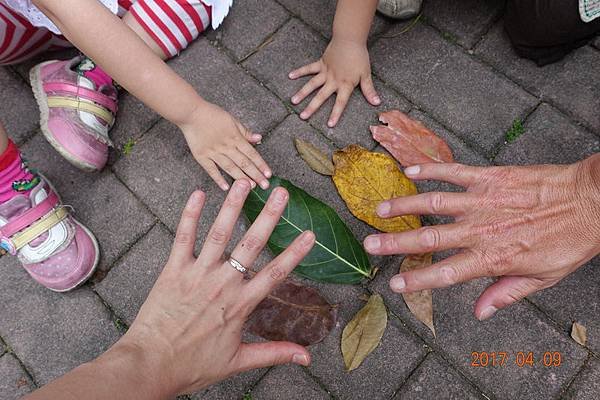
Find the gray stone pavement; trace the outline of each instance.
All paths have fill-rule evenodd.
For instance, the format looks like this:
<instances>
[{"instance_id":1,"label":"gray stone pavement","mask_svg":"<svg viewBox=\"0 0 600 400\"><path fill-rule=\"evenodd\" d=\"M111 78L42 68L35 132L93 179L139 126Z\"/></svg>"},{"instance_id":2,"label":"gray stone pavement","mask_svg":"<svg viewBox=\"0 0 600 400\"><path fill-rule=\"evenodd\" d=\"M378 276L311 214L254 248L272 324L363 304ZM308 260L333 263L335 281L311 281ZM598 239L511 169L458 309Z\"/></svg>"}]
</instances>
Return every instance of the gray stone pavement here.
<instances>
[{"instance_id":1,"label":"gray stone pavement","mask_svg":"<svg viewBox=\"0 0 600 400\"><path fill-rule=\"evenodd\" d=\"M266 135L260 150L278 175L289 179L333 206L360 240L374 230L351 216L329 179L315 174L300 161L290 140L301 137L328 151L354 142L384 152L371 138L367 126L377 121L377 110L399 108L427 124L449 142L458 161L479 165L502 164L570 163L600 150L600 37L553 65L542 68L515 56L502 29L503 0L467 0L459 1L425 0L423 18L407 32L407 22L394 22L377 15L369 40L375 82L385 103L377 109L368 105L356 90L338 128L325 127L331 103L306 123L297 116L303 105L293 106L288 99L305 80L288 81L287 72L318 57L327 43L336 2L325 0L238 0L223 28L200 39L169 64L209 99L225 107L253 129ZM190 396L195 399L597 399L600 393L600 261L598 257L555 286L500 312L491 321L477 322L472 313L474 300L489 281L481 280L433 292L437 338L410 314L401 298L390 291L386 282L397 270L402 257L371 258L382 269L373 281L357 286L316 285L330 301L340 304L340 322L323 342L310 348L314 362L309 368L283 366L246 373ZM81 363L94 358L118 339L132 321L161 269L168 252L179 213L190 191L200 186L210 195L198 237L203 237L224 196L194 161L177 129L126 93L122 95L117 123L112 133L116 146L105 171L94 175L80 172L61 159L39 133L36 107L28 86L27 71L33 62L9 68L0 68L0 117L29 160L53 181L66 203L75 206L76 216L97 234L103 255L99 271L89 283L69 294L55 294L34 283L14 259L2 258L0 268L0 399L12 399L31 391ZM391 319L381 344L359 369L345 373L339 347L342 328L363 303L358 297L372 291L383 294ZM502 367L471 367L471 352L507 352L509 361ZM586 346L577 345L568 335L573 320L586 325L589 338ZM505 141L505 133L517 119L523 123L524 133L510 144ZM544 353L560 352L563 361L559 367L543 366ZM516 366L517 352L534 353L534 366ZM419 184L420 190L457 189L448 185L430 182ZM235 235L239 239L247 224L241 220ZM134 144L129 153L122 151L127 142Z\"/></svg>"}]
</instances>

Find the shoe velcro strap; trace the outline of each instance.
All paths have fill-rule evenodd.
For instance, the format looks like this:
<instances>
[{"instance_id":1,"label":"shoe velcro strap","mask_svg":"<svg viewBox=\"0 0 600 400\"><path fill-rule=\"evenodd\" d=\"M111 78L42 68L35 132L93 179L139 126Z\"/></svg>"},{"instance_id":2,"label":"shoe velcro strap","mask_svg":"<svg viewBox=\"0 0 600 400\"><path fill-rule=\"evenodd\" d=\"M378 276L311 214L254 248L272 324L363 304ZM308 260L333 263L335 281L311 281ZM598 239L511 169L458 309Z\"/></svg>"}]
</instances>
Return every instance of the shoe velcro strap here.
<instances>
[{"instance_id":1,"label":"shoe velcro strap","mask_svg":"<svg viewBox=\"0 0 600 400\"><path fill-rule=\"evenodd\" d=\"M116 114L117 110L116 101L110 97L100 92L89 89L69 83L63 82L53 82L51 83L45 83L43 87L45 92L67 92L79 97L93 101L108 109L113 113Z\"/></svg>"},{"instance_id":2,"label":"shoe velcro strap","mask_svg":"<svg viewBox=\"0 0 600 400\"><path fill-rule=\"evenodd\" d=\"M13 236L9 239L15 252L19 250L46 232L65 219L69 214L67 210L64 206L60 206L44 216L35 223L22 231Z\"/></svg>"},{"instance_id":3,"label":"shoe velcro strap","mask_svg":"<svg viewBox=\"0 0 600 400\"><path fill-rule=\"evenodd\" d=\"M46 198L34 207L29 209L5 225L0 230L0 235L3 237L11 237L16 233L31 225L52 210L59 203L59 199L54 191L51 191Z\"/></svg>"},{"instance_id":4,"label":"shoe velcro strap","mask_svg":"<svg viewBox=\"0 0 600 400\"><path fill-rule=\"evenodd\" d=\"M57 96L48 96L48 106L51 108L70 108L82 111L91 113L100 118L104 120L108 125L112 125L114 118L113 114L107 109L101 106L91 103L83 101L78 100L73 98Z\"/></svg>"}]
</instances>

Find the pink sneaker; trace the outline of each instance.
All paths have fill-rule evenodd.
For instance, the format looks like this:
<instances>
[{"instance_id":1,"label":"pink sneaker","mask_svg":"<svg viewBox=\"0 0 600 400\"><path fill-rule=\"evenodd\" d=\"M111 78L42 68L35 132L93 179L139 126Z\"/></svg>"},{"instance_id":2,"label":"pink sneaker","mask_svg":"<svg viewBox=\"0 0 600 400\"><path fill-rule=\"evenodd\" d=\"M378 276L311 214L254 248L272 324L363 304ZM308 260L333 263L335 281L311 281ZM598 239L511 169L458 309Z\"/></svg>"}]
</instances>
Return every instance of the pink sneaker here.
<instances>
[{"instance_id":1,"label":"pink sneaker","mask_svg":"<svg viewBox=\"0 0 600 400\"><path fill-rule=\"evenodd\" d=\"M71 60L63 61L54 60L42 63L34 67L30 72L31 85L41 113L41 130L48 141L60 154L77 167L89 171L101 170L106 164L108 156L108 146L113 145L107 134L113 125L117 109L117 89L112 85L105 85L97 88L94 82L73 70L81 61L83 57L77 57Z\"/></svg>"},{"instance_id":2,"label":"pink sneaker","mask_svg":"<svg viewBox=\"0 0 600 400\"><path fill-rule=\"evenodd\" d=\"M9 253L17 255L27 272L40 284L54 291L63 292L73 289L88 279L96 268L99 258L99 248L96 240L90 231L71 216L48 181L41 177L41 181L26 195L17 195L0 206L0 247L2 254Z\"/></svg>"}]
</instances>

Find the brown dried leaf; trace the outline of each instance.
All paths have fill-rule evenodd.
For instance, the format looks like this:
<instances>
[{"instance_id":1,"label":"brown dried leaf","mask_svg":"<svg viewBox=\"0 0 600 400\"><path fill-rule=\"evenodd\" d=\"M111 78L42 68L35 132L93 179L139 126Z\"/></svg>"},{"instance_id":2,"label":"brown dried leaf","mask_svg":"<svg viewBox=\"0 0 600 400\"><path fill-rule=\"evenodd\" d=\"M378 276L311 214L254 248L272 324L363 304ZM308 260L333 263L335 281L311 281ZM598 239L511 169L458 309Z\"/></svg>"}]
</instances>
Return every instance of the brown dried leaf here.
<instances>
[{"instance_id":1,"label":"brown dried leaf","mask_svg":"<svg viewBox=\"0 0 600 400\"><path fill-rule=\"evenodd\" d=\"M587 340L587 330L585 326L577 322L574 322L572 326L571 335L571 336L575 341L581 345L585 345Z\"/></svg>"},{"instance_id":2,"label":"brown dried leaf","mask_svg":"<svg viewBox=\"0 0 600 400\"><path fill-rule=\"evenodd\" d=\"M346 203L353 215L380 230L386 232L400 232L421 227L420 219L414 215L399 216L392 218L382 218L377 215L376 208L382 201L394 198L417 194L416 186L402 172L395 161L388 155L369 151L357 145L351 145L341 150L334 152L333 158L335 166L335 172L333 178L337 190Z\"/></svg>"},{"instance_id":3,"label":"brown dried leaf","mask_svg":"<svg viewBox=\"0 0 600 400\"><path fill-rule=\"evenodd\" d=\"M296 148L302 158L309 166L313 170L318 173L329 176L332 176L334 172L334 166L329 156L310 143L295 137L294 141Z\"/></svg>"},{"instance_id":4,"label":"brown dried leaf","mask_svg":"<svg viewBox=\"0 0 600 400\"><path fill-rule=\"evenodd\" d=\"M335 325L337 316L337 306L328 303L317 290L292 281L288 279L275 288L256 308L250 316L246 326L249 331L268 340L283 341L290 341L305 346L317 343L324 339Z\"/></svg>"},{"instance_id":5,"label":"brown dried leaf","mask_svg":"<svg viewBox=\"0 0 600 400\"><path fill-rule=\"evenodd\" d=\"M418 292L406 293L402 293L403 298L407 306L416 318L425 324L432 332L434 336L436 335L433 320L432 290L423 290ZM400 267L400 272L404 272L422 268L432 265L432 253L425 253L427 254L408 255L405 257Z\"/></svg>"},{"instance_id":6,"label":"brown dried leaf","mask_svg":"<svg viewBox=\"0 0 600 400\"><path fill-rule=\"evenodd\" d=\"M346 368L349 371L356 369L363 361L378 345L384 333L387 323L387 311L381 295L373 294L367 303L344 328L342 335L341 348Z\"/></svg>"},{"instance_id":7,"label":"brown dried leaf","mask_svg":"<svg viewBox=\"0 0 600 400\"><path fill-rule=\"evenodd\" d=\"M390 152L400 163L404 168L416 164L436 162L453 162L453 156L451 150L444 141L420 122L412 119L405 114L397 110L381 113L379 117L380 121L388 125L371 126L371 131L374 139Z\"/></svg>"}]
</instances>

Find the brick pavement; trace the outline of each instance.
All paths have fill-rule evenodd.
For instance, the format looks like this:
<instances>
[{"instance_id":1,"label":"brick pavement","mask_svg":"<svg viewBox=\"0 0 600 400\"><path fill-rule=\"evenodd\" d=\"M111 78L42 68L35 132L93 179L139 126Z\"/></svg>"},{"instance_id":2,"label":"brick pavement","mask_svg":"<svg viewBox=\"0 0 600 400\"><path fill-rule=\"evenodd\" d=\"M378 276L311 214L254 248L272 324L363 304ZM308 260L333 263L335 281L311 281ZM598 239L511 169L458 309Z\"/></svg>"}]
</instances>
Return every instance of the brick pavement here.
<instances>
[{"instance_id":1,"label":"brick pavement","mask_svg":"<svg viewBox=\"0 0 600 400\"><path fill-rule=\"evenodd\" d=\"M600 391L600 278L597 258L556 286L502 311L490 321L478 323L472 315L472 303L487 281L483 280L434 291L437 339L409 313L401 298L388 289L387 282L397 269L400 257L371 259L382 270L371 283L353 287L316 284L331 301L341 304L340 322L326 340L310 349L315 360L310 368L283 366L246 373L191 396L195 399L423 399L427 398L482 399L595 399ZM67 203L74 205L78 216L99 238L103 255L100 270L90 283L68 295L49 292L31 281L15 260L2 258L0 268L0 398L14 398L44 384L82 362L92 359L113 343L131 322L158 274L167 255L182 205L193 188L201 185L211 196L198 237L204 234L224 197L192 159L178 130L127 94L121 96L120 112L113 133L117 149L111 154L110 167L100 174L82 174L60 158L39 134L36 108L27 83L27 65L0 69L0 117L30 160L52 180ZM600 37L556 64L540 69L514 55L501 28L503 0L426 1L422 20L404 34L407 23L397 23L377 16L369 39L376 84L385 103L381 108L398 108L425 122L449 142L459 161L479 165L500 164L569 163L600 150ZM221 30L208 33L170 64L209 99L224 106L252 128L266 135L260 150L278 173L333 205L360 240L373 230L351 216L328 179L314 174L300 162L290 140L298 135L329 151L353 142L383 152L371 139L367 127L377 121L376 109L368 106L356 90L338 128L326 128L327 107L306 123L296 116L301 107L291 105L289 97L302 83L287 80L289 70L315 59L326 45L335 1L237 0L233 11ZM382 293L390 313L390 322L382 343L357 371L344 373L339 346L341 328L361 305L359 296L370 291ZM560 368L534 367L472 368L470 362L471 351L533 351L539 359L545 351L561 351L564 361ZM580 346L568 337L573 319L588 327L588 346ZM516 119L523 123L524 133L512 143L505 143L505 133ZM419 186L422 190L451 189L447 184L427 183ZM246 225L242 220L234 236L239 237ZM134 143L128 155L122 149L127 142Z\"/></svg>"}]
</instances>

